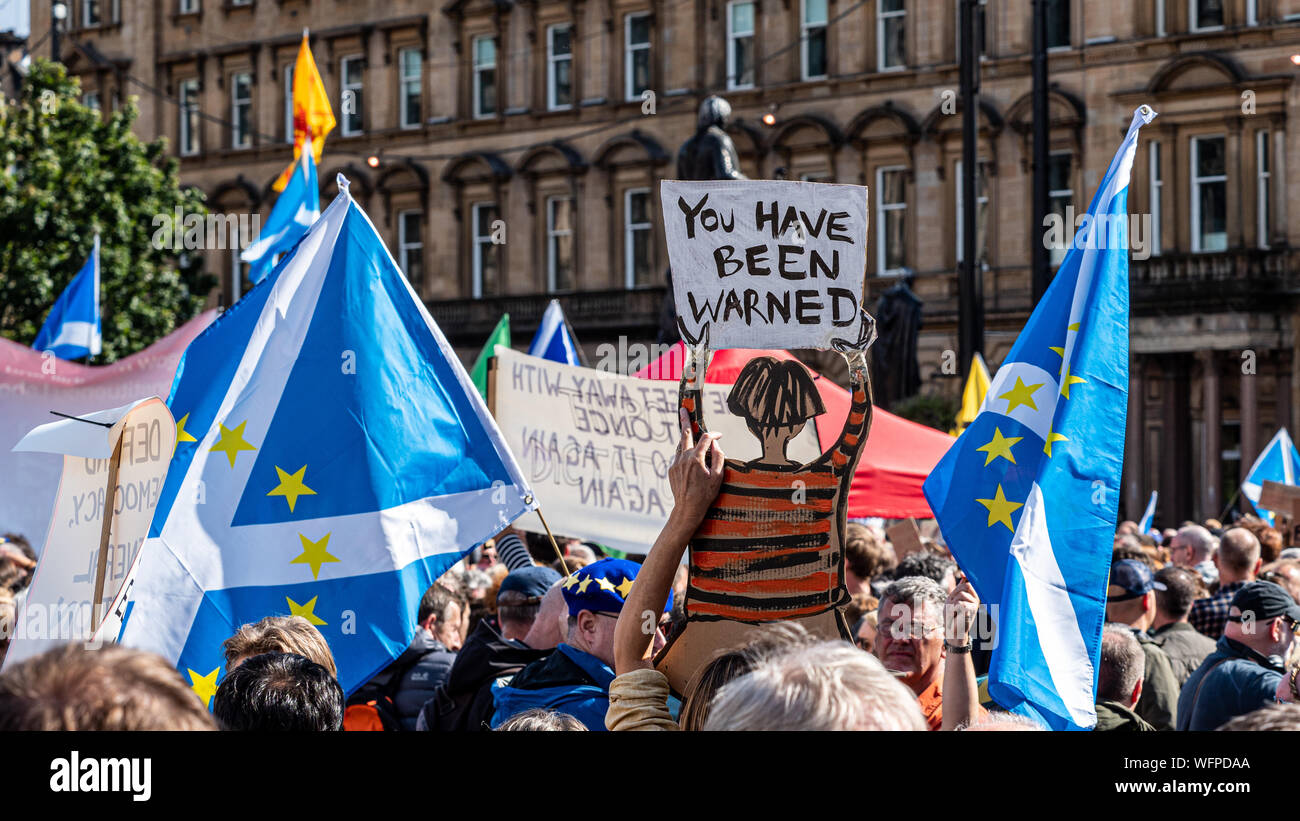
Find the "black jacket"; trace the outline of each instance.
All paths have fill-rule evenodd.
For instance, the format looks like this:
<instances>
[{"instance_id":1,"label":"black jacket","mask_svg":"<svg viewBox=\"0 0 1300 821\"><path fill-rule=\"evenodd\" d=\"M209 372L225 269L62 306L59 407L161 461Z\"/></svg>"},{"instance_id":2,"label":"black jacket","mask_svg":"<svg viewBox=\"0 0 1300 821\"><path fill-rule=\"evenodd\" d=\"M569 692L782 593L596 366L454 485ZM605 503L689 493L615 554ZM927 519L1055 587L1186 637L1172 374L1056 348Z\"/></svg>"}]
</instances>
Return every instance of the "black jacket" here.
<instances>
[{"instance_id":1,"label":"black jacket","mask_svg":"<svg viewBox=\"0 0 1300 821\"><path fill-rule=\"evenodd\" d=\"M403 731L414 731L422 705L430 699L447 677L457 657L456 652L449 650L426 630L418 629L410 646L393 662L366 685L391 693ZM394 675L399 677L394 686Z\"/></svg>"},{"instance_id":2,"label":"black jacket","mask_svg":"<svg viewBox=\"0 0 1300 821\"><path fill-rule=\"evenodd\" d=\"M455 660L444 682L422 708L416 729L434 731L486 731L495 708L491 689L493 682L502 677L511 677L529 664L550 655L553 649L539 650L528 647L521 642L503 639L485 619L471 633Z\"/></svg>"}]
</instances>

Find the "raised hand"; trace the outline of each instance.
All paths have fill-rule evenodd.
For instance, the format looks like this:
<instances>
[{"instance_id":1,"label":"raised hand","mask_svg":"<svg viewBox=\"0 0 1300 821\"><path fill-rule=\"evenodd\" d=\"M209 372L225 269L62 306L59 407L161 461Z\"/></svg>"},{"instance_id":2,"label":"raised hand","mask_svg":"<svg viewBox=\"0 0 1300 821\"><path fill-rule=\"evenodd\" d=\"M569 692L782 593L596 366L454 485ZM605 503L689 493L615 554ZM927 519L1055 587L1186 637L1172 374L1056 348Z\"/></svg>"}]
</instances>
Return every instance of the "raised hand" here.
<instances>
[{"instance_id":1,"label":"raised hand","mask_svg":"<svg viewBox=\"0 0 1300 821\"><path fill-rule=\"evenodd\" d=\"M670 465L668 473L675 506L672 514L694 529L702 521L720 490L725 470L725 456L718 443L719 433L706 433L695 443L689 412L679 408L681 435L677 451Z\"/></svg>"}]
</instances>

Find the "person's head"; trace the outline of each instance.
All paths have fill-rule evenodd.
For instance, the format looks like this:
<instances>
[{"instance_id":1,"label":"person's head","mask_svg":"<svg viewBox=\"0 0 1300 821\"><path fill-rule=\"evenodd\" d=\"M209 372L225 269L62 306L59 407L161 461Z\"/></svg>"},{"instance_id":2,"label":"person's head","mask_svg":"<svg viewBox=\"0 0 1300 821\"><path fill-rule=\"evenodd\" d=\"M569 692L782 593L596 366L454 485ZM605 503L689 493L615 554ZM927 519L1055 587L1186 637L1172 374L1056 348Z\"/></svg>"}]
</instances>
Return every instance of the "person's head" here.
<instances>
[{"instance_id":1,"label":"person's head","mask_svg":"<svg viewBox=\"0 0 1300 821\"><path fill-rule=\"evenodd\" d=\"M1219 542L1219 546L1213 560L1218 571L1221 584L1253 580L1262 565L1260 544L1258 538L1250 531L1241 527L1233 527L1225 532Z\"/></svg>"},{"instance_id":2,"label":"person's head","mask_svg":"<svg viewBox=\"0 0 1300 821\"><path fill-rule=\"evenodd\" d=\"M1135 535L1139 533L1139 524L1131 520L1127 520L1120 523L1117 528L1116 534L1120 536L1127 535Z\"/></svg>"},{"instance_id":3,"label":"person's head","mask_svg":"<svg viewBox=\"0 0 1300 821\"><path fill-rule=\"evenodd\" d=\"M533 708L516 714L502 723L495 730L499 732L570 731L588 731L587 727L572 715L555 710L540 708Z\"/></svg>"},{"instance_id":4,"label":"person's head","mask_svg":"<svg viewBox=\"0 0 1300 821\"><path fill-rule=\"evenodd\" d=\"M869 582L873 577L897 564L892 546L877 539L871 530L859 523L847 523L845 535L845 581L850 593L855 594L869 590Z\"/></svg>"},{"instance_id":5,"label":"person's head","mask_svg":"<svg viewBox=\"0 0 1300 821\"><path fill-rule=\"evenodd\" d=\"M265 653L247 659L227 675L218 688L214 701L213 714L222 729L236 731L342 731L345 705L344 693L337 680L327 669L303 656L289 653Z\"/></svg>"},{"instance_id":6,"label":"person's head","mask_svg":"<svg viewBox=\"0 0 1300 821\"><path fill-rule=\"evenodd\" d=\"M1228 732L1285 731L1292 732L1300 730L1300 704L1289 703L1271 705L1231 719L1222 725L1218 730Z\"/></svg>"},{"instance_id":7,"label":"person's head","mask_svg":"<svg viewBox=\"0 0 1300 821\"><path fill-rule=\"evenodd\" d=\"M1151 627L1161 627L1167 624L1187 621L1194 601L1201 596L1204 586L1198 574L1186 568L1170 565L1155 573L1154 582L1163 585L1164 590L1156 589L1155 595L1156 615Z\"/></svg>"},{"instance_id":8,"label":"person's head","mask_svg":"<svg viewBox=\"0 0 1300 821\"><path fill-rule=\"evenodd\" d=\"M1107 624L1103 629L1096 700L1115 702L1131 708L1137 704L1142 690L1145 662L1144 654L1137 639L1127 625Z\"/></svg>"},{"instance_id":9,"label":"person's head","mask_svg":"<svg viewBox=\"0 0 1300 821\"><path fill-rule=\"evenodd\" d=\"M863 614L854 625L852 631L855 645L863 651L874 655L876 642L879 610L872 610Z\"/></svg>"},{"instance_id":10,"label":"person's head","mask_svg":"<svg viewBox=\"0 0 1300 821\"><path fill-rule=\"evenodd\" d=\"M769 356L760 356L752 359L743 367L727 399L728 410L745 420L751 432L763 443L765 455L778 447L783 454L785 445L800 432L808 420L825 412L824 404L805 366L796 360L779 360Z\"/></svg>"},{"instance_id":11,"label":"person's head","mask_svg":"<svg viewBox=\"0 0 1300 821\"><path fill-rule=\"evenodd\" d=\"M1262 568L1258 578L1264 581L1270 581L1286 588L1293 598L1300 602L1300 560L1283 558L1266 565Z\"/></svg>"},{"instance_id":12,"label":"person's head","mask_svg":"<svg viewBox=\"0 0 1300 821\"><path fill-rule=\"evenodd\" d=\"M417 624L450 650L459 650L464 640L465 619L468 615L468 604L466 600L442 585L435 583L428 588L422 598L417 613Z\"/></svg>"},{"instance_id":13,"label":"person's head","mask_svg":"<svg viewBox=\"0 0 1300 821\"><path fill-rule=\"evenodd\" d=\"M1264 527L1256 534L1261 546L1261 561L1266 564L1276 560L1284 546L1282 533L1274 527Z\"/></svg>"},{"instance_id":14,"label":"person's head","mask_svg":"<svg viewBox=\"0 0 1300 821\"><path fill-rule=\"evenodd\" d=\"M534 566L520 569L509 574L501 583L496 596L496 610L502 636L508 639L524 639L531 630L536 619L544 596L561 578L559 574L550 568Z\"/></svg>"},{"instance_id":15,"label":"person's head","mask_svg":"<svg viewBox=\"0 0 1300 821\"><path fill-rule=\"evenodd\" d=\"M1142 545L1136 535L1130 534L1118 534L1114 537L1113 546L1116 550L1122 548L1134 551L1141 551Z\"/></svg>"},{"instance_id":16,"label":"person's head","mask_svg":"<svg viewBox=\"0 0 1300 821\"><path fill-rule=\"evenodd\" d=\"M683 730L696 731L703 729L716 693L727 683L751 671L758 661L773 654L798 646L812 644L818 640L798 623L778 622L766 626L753 638L742 646L718 651L711 660L693 674L686 686L679 715L679 723Z\"/></svg>"},{"instance_id":17,"label":"person's head","mask_svg":"<svg viewBox=\"0 0 1300 821\"><path fill-rule=\"evenodd\" d=\"M731 113L730 104L722 97L715 95L710 95L701 102L698 112L697 121L697 129L703 130L712 126L726 129Z\"/></svg>"},{"instance_id":18,"label":"person's head","mask_svg":"<svg viewBox=\"0 0 1300 821\"><path fill-rule=\"evenodd\" d=\"M900 674L900 681L918 694L942 675L944 655L943 614L947 594L938 583L929 578L909 575L891 583L881 598L875 644L875 654L887 669Z\"/></svg>"},{"instance_id":19,"label":"person's head","mask_svg":"<svg viewBox=\"0 0 1300 821\"><path fill-rule=\"evenodd\" d=\"M1266 656L1287 657L1293 645L1296 630L1300 625L1300 607L1282 586L1266 581L1255 581L1246 584L1233 596L1223 635L1228 638L1242 643Z\"/></svg>"},{"instance_id":20,"label":"person's head","mask_svg":"<svg viewBox=\"0 0 1300 821\"><path fill-rule=\"evenodd\" d=\"M851 626L857 623L868 612L875 613L879 605L879 599L869 593L854 593L844 610L846 624Z\"/></svg>"},{"instance_id":21,"label":"person's head","mask_svg":"<svg viewBox=\"0 0 1300 821\"><path fill-rule=\"evenodd\" d=\"M37 557L30 543L24 536L14 533L6 533L0 536L0 565L8 566L12 571L6 573L5 587L17 594L31 583L37 561Z\"/></svg>"},{"instance_id":22,"label":"person's head","mask_svg":"<svg viewBox=\"0 0 1300 821\"><path fill-rule=\"evenodd\" d=\"M0 587L0 666L2 666L9 646L15 631L17 619L16 605L13 594L9 589Z\"/></svg>"},{"instance_id":23,"label":"person's head","mask_svg":"<svg viewBox=\"0 0 1300 821\"><path fill-rule=\"evenodd\" d=\"M1205 528L1199 525L1190 525L1181 528L1173 537L1169 545L1170 562L1178 566L1191 568L1210 559L1214 551L1215 537Z\"/></svg>"},{"instance_id":24,"label":"person's head","mask_svg":"<svg viewBox=\"0 0 1300 821\"><path fill-rule=\"evenodd\" d=\"M332 675L337 676L337 668L328 644L321 633L302 616L273 616L267 617L256 623L243 625L223 645L227 672L232 671L247 658L267 653L294 653L305 657L325 667Z\"/></svg>"},{"instance_id":25,"label":"person's head","mask_svg":"<svg viewBox=\"0 0 1300 821\"><path fill-rule=\"evenodd\" d=\"M569 615L565 642L571 646L596 657L610 665L614 664L613 646L614 630L620 613L641 566L626 559L606 558L587 566L560 585ZM673 598L670 593L664 611L671 610Z\"/></svg>"},{"instance_id":26,"label":"person's head","mask_svg":"<svg viewBox=\"0 0 1300 821\"><path fill-rule=\"evenodd\" d=\"M915 696L875 659L842 641L823 641L812 644L796 646L758 660L750 672L725 684L713 700L704 730L810 730L925 730L927 726Z\"/></svg>"},{"instance_id":27,"label":"person's head","mask_svg":"<svg viewBox=\"0 0 1300 821\"><path fill-rule=\"evenodd\" d=\"M106 645L94 651L75 641L13 665L0 675L0 730L138 731L143 730L212 730L216 728L205 704L171 664L154 654L117 645Z\"/></svg>"},{"instance_id":28,"label":"person's head","mask_svg":"<svg viewBox=\"0 0 1300 821\"><path fill-rule=\"evenodd\" d=\"M1156 617L1156 593L1164 588L1163 583L1156 581L1149 565L1135 559L1121 559L1112 563L1107 594L1106 619L1111 622L1121 623L1139 629L1147 629Z\"/></svg>"},{"instance_id":29,"label":"person's head","mask_svg":"<svg viewBox=\"0 0 1300 821\"><path fill-rule=\"evenodd\" d=\"M919 551L910 554L899 561L893 576L898 579L914 576L919 576L931 579L940 585L946 594L951 592L955 587L955 578L958 568L955 561L927 551Z\"/></svg>"},{"instance_id":30,"label":"person's head","mask_svg":"<svg viewBox=\"0 0 1300 821\"><path fill-rule=\"evenodd\" d=\"M533 623L528 632L521 640L529 647L535 649L552 649L564 640L567 629L567 608L560 582L556 582L543 596Z\"/></svg>"}]
</instances>

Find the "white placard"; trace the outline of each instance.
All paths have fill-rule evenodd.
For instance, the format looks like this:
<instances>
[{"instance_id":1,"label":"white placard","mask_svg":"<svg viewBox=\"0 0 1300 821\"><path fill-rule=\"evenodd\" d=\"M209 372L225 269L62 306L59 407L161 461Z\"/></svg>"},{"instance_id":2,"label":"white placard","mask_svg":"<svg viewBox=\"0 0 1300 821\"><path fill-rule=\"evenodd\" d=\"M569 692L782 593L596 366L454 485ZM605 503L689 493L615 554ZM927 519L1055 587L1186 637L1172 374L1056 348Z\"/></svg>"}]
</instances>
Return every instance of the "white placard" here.
<instances>
[{"instance_id":1,"label":"white placard","mask_svg":"<svg viewBox=\"0 0 1300 821\"><path fill-rule=\"evenodd\" d=\"M80 418L111 424L110 428L87 421L64 420L35 428L14 449L63 454L63 471L47 537L5 661L6 666L39 654L58 644L95 639L115 641L124 600L124 592L132 576L155 511L176 442L176 427L171 413L162 399L154 397L115 409L85 414ZM92 613L104 516L108 507L109 476L115 450L118 461L107 550L101 613Z\"/></svg>"},{"instance_id":2,"label":"white placard","mask_svg":"<svg viewBox=\"0 0 1300 821\"><path fill-rule=\"evenodd\" d=\"M681 434L678 419L679 382L648 380L553 362L497 346L493 414L532 489L553 533L589 540L630 553L648 553L674 504L667 472ZM727 411L726 401L731 385L708 384L705 388L703 412L706 428L722 433L720 444L729 459L751 460L762 456L760 444L741 419ZM788 457L801 462L811 461L821 454L814 424L810 423L790 444ZM531 532L545 532L536 514L528 514L514 524Z\"/></svg>"},{"instance_id":3,"label":"white placard","mask_svg":"<svg viewBox=\"0 0 1300 821\"><path fill-rule=\"evenodd\" d=\"M835 338L856 341L865 270L868 214L866 186L759 180L696 182L662 181L661 200L677 312L687 338L698 338L707 323L710 348L832 348Z\"/></svg>"}]
</instances>

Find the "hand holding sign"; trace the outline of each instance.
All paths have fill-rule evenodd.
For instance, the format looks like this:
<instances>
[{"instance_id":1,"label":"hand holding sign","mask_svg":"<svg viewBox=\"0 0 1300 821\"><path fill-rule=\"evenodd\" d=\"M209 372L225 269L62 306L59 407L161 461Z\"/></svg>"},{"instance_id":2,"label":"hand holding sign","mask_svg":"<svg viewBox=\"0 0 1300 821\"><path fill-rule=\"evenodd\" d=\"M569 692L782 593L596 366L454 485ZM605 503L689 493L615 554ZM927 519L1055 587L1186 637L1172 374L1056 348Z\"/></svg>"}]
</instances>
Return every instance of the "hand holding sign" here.
<instances>
[{"instance_id":1,"label":"hand holding sign","mask_svg":"<svg viewBox=\"0 0 1300 821\"><path fill-rule=\"evenodd\" d=\"M663 181L661 195L680 329L688 344L698 344L705 326L709 326L713 348L830 348L859 318L867 223L867 188L859 186L748 180L697 182Z\"/></svg>"}]
</instances>

